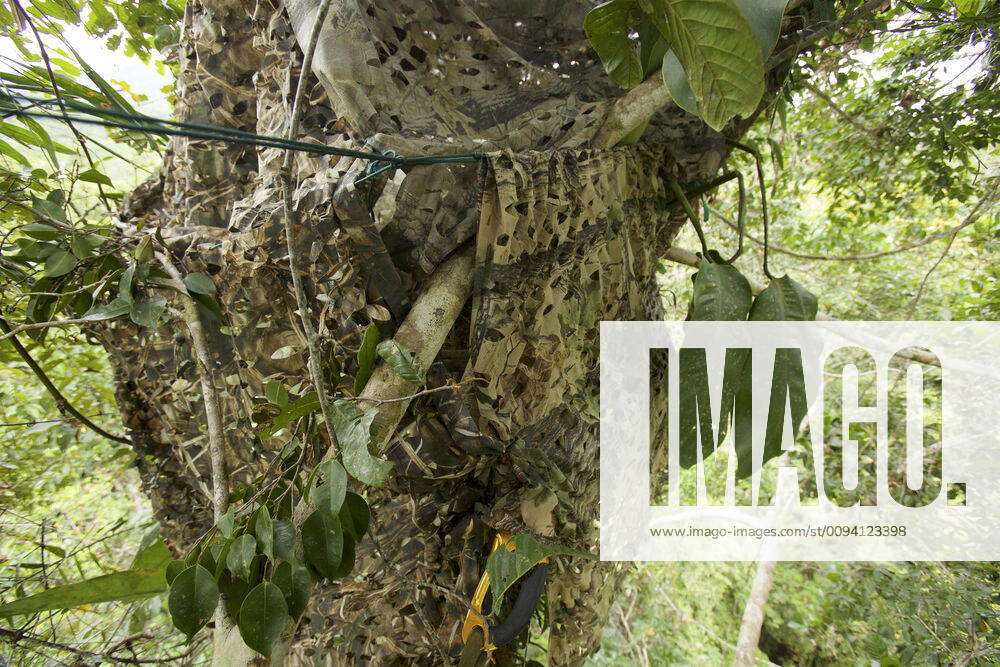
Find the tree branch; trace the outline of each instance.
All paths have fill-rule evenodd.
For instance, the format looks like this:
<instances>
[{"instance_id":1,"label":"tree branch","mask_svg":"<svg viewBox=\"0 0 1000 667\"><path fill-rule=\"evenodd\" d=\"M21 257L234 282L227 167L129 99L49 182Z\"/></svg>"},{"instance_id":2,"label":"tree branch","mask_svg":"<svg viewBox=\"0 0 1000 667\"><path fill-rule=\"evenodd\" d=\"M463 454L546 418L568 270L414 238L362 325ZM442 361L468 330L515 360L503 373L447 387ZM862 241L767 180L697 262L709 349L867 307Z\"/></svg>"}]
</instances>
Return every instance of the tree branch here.
<instances>
[{"instance_id":1,"label":"tree branch","mask_svg":"<svg viewBox=\"0 0 1000 667\"><path fill-rule=\"evenodd\" d=\"M407 347L414 353L415 361L420 368L427 369L437 356L471 292L471 278L474 268L474 247L471 244L438 266L392 339ZM386 363L382 362L376 368L358 399L361 408L382 406L373 421L371 432L371 449L373 454L380 455L385 451L388 441L406 410L412 397L413 384L397 375Z\"/></svg>"},{"instance_id":2,"label":"tree branch","mask_svg":"<svg viewBox=\"0 0 1000 667\"><path fill-rule=\"evenodd\" d=\"M283 162L278 174L281 185L284 216L284 226L289 264L296 304L307 345L308 354L307 367L324 419L325 427L330 443L328 457L336 458L340 449L334 427L334 419L320 364L318 339L298 265L298 255L295 243L295 229L301 224L292 199L292 167L294 159L294 151L286 150ZM322 0L317 13L308 45L304 51L304 56L289 116L286 137L293 141L299 132L302 103L319 35L332 0Z\"/></svg>"},{"instance_id":3,"label":"tree branch","mask_svg":"<svg viewBox=\"0 0 1000 667\"><path fill-rule=\"evenodd\" d=\"M659 72L651 77L616 100L607 118L593 139L593 144L600 148L609 148L616 145L633 130L649 120L655 112L667 106L672 100Z\"/></svg>"},{"instance_id":4,"label":"tree branch","mask_svg":"<svg viewBox=\"0 0 1000 667\"><path fill-rule=\"evenodd\" d=\"M49 378L44 371L20 342L15 335L20 330L24 330L24 326L20 327L12 327L4 317L0 314L0 327L5 333L0 339L9 339L15 350L53 397L60 412L68 413L75 419L100 435L114 441L131 445L132 441L125 437L113 434L103 429L77 410L65 397Z\"/></svg>"},{"instance_id":5,"label":"tree branch","mask_svg":"<svg viewBox=\"0 0 1000 667\"><path fill-rule=\"evenodd\" d=\"M198 310L197 303L189 294L178 269L164 253L156 253L156 257L173 282L183 301L183 318L190 334L199 377L202 389L208 435L212 485L212 495L214 519L217 523L228 510L229 487L224 454L225 444L221 413L221 405L217 389L213 380L212 363L209 353L209 348Z\"/></svg>"}]
</instances>

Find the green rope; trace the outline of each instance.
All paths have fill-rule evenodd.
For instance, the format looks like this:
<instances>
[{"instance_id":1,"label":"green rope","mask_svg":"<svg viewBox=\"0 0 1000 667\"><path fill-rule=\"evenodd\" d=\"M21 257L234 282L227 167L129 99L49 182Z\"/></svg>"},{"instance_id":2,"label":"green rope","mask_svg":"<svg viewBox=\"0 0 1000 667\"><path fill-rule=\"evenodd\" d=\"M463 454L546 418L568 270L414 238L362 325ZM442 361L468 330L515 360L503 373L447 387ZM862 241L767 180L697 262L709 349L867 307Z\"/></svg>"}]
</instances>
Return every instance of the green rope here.
<instances>
[{"instance_id":1,"label":"green rope","mask_svg":"<svg viewBox=\"0 0 1000 667\"><path fill-rule=\"evenodd\" d=\"M235 144L249 145L370 160L371 164L362 178L358 182L371 178L393 167L415 165L446 163L468 163L481 161L484 155L478 152L416 156L411 157L401 156L391 150L384 153L369 152L287 139L208 124L162 119L130 111L97 107L65 99L63 104L68 109L94 117L76 116L68 117L70 121L150 134L222 141ZM42 99L16 95L0 96L0 109L6 112L5 116L27 116L50 119L65 122L68 118L61 114L48 113L20 107L15 100L27 102L34 108L59 104L57 99Z\"/></svg>"}]
</instances>

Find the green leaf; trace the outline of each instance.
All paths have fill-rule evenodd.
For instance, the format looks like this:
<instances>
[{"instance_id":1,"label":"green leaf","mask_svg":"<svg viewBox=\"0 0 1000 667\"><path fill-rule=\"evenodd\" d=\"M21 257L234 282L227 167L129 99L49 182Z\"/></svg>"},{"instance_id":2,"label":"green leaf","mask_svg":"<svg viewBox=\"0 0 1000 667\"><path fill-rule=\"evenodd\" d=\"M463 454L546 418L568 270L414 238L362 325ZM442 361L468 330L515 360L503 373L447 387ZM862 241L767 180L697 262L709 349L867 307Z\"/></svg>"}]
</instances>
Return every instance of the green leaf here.
<instances>
[{"instance_id":1,"label":"green leaf","mask_svg":"<svg viewBox=\"0 0 1000 667\"><path fill-rule=\"evenodd\" d=\"M231 507L219 520L217 523L220 533L227 539L232 538L235 527L234 514Z\"/></svg>"},{"instance_id":2,"label":"green leaf","mask_svg":"<svg viewBox=\"0 0 1000 667\"><path fill-rule=\"evenodd\" d=\"M283 562L276 567L271 581L282 591L288 609L288 613L293 620L298 618L305 609L308 603L312 587L312 581L308 569L299 563Z\"/></svg>"},{"instance_id":3,"label":"green leaf","mask_svg":"<svg viewBox=\"0 0 1000 667\"><path fill-rule=\"evenodd\" d=\"M814 321L819 306L816 297L797 282L786 275L770 282L767 288L758 294L749 313L749 321Z\"/></svg>"},{"instance_id":4,"label":"green leaf","mask_svg":"<svg viewBox=\"0 0 1000 667\"><path fill-rule=\"evenodd\" d=\"M363 336L362 343L357 352L357 359L359 367L355 380L354 387L355 394L360 394L372 374L375 364L378 357L376 349L381 337L378 329L373 323L366 328Z\"/></svg>"},{"instance_id":5,"label":"green leaf","mask_svg":"<svg viewBox=\"0 0 1000 667\"><path fill-rule=\"evenodd\" d=\"M608 75L617 83L625 89L633 88L642 82L644 73L638 50L639 44L629 37L639 13L633 0L611 0L592 9L584 18L584 31L588 41L600 58Z\"/></svg>"},{"instance_id":6,"label":"green leaf","mask_svg":"<svg viewBox=\"0 0 1000 667\"><path fill-rule=\"evenodd\" d=\"M77 266L78 262L76 258L69 252L62 249L58 249L46 258L44 269L45 276L54 277L62 276L69 273Z\"/></svg>"},{"instance_id":7,"label":"green leaf","mask_svg":"<svg viewBox=\"0 0 1000 667\"><path fill-rule=\"evenodd\" d=\"M271 420L270 424L261 430L260 437L265 439L271 436L294 420L319 410L319 404L317 396L315 392L310 392L287 405L280 414L276 416Z\"/></svg>"},{"instance_id":8,"label":"green leaf","mask_svg":"<svg viewBox=\"0 0 1000 667\"><path fill-rule=\"evenodd\" d=\"M348 480L346 471L341 464L336 461L325 461L318 466L324 480L315 490L312 495L313 504L319 509L326 511L332 516L338 515L344 502L347 491Z\"/></svg>"},{"instance_id":9,"label":"green leaf","mask_svg":"<svg viewBox=\"0 0 1000 667\"><path fill-rule=\"evenodd\" d=\"M156 535L149 542L140 548L131 565L130 569L135 570L145 570L149 571L165 569L171 561L172 557L169 549L158 532L158 528L154 528L154 532L149 535Z\"/></svg>"},{"instance_id":10,"label":"green leaf","mask_svg":"<svg viewBox=\"0 0 1000 667\"><path fill-rule=\"evenodd\" d=\"M343 551L341 562L335 573L335 579L339 579L350 575L354 568L356 560L356 542L355 538L345 532L344 536Z\"/></svg>"},{"instance_id":11,"label":"green leaf","mask_svg":"<svg viewBox=\"0 0 1000 667\"><path fill-rule=\"evenodd\" d=\"M254 536L247 534L243 534L235 539L229 549L226 559L226 565L230 572L235 576L246 581L250 580L252 572L252 568L257 552L257 544Z\"/></svg>"},{"instance_id":12,"label":"green leaf","mask_svg":"<svg viewBox=\"0 0 1000 667\"><path fill-rule=\"evenodd\" d=\"M642 5L674 53L687 76L688 83L699 108L702 119L713 129L719 130L736 115L747 116L755 110L762 96L764 87L764 69L762 53L751 27L732 0L706 0L695 2L688 0L642 0ZM671 77L665 77L665 83L670 89Z\"/></svg>"},{"instance_id":13,"label":"green leaf","mask_svg":"<svg viewBox=\"0 0 1000 667\"><path fill-rule=\"evenodd\" d=\"M270 657L273 648L278 641L288 620L288 608L282 591L271 582L262 582L248 593L241 606L238 621L238 628L246 645L266 657Z\"/></svg>"},{"instance_id":14,"label":"green leaf","mask_svg":"<svg viewBox=\"0 0 1000 667\"><path fill-rule=\"evenodd\" d=\"M276 559L281 559L288 561L292 560L294 556L294 547L296 531L293 522L286 520L275 520L273 524L273 554Z\"/></svg>"},{"instance_id":15,"label":"green leaf","mask_svg":"<svg viewBox=\"0 0 1000 667\"><path fill-rule=\"evenodd\" d=\"M377 407L364 412L352 403L341 400L335 402L331 408L334 419L334 429L342 450L343 464L349 474L363 483L375 486L382 486L393 468L393 464L382 459L372 456L368 449L370 438L370 428L377 411Z\"/></svg>"},{"instance_id":16,"label":"green leaf","mask_svg":"<svg viewBox=\"0 0 1000 667\"><path fill-rule=\"evenodd\" d=\"M415 384L423 384L426 380L425 372L417 364L412 351L405 346L390 339L379 343L376 348L378 355L389 364L390 368L398 375L404 379Z\"/></svg>"},{"instance_id":17,"label":"green leaf","mask_svg":"<svg viewBox=\"0 0 1000 667\"><path fill-rule=\"evenodd\" d=\"M105 320L115 318L130 312L132 308L132 303L123 299L117 298L105 305L95 305L82 316L82 319L91 320Z\"/></svg>"},{"instance_id":18,"label":"green leaf","mask_svg":"<svg viewBox=\"0 0 1000 667\"><path fill-rule=\"evenodd\" d=\"M805 408L804 401L805 389L800 358L786 350L777 350L772 373L772 383L766 427L762 463L780 455L786 404L791 406L793 437L797 437ZM735 433L734 444L737 461L737 478L745 478L752 473L753 445L749 430L739 428L739 419L750 420L752 388L752 359L747 351L730 350L735 354L742 355L743 360L738 379L726 377L722 400L723 410L718 438L720 443L736 412L737 428ZM786 275L773 281L755 298L748 319L752 321L813 321L817 312L817 300L810 292Z\"/></svg>"},{"instance_id":19,"label":"green leaf","mask_svg":"<svg viewBox=\"0 0 1000 667\"><path fill-rule=\"evenodd\" d=\"M699 270L693 277L693 293L687 319L693 321L716 321L745 320L752 304L752 294L749 282L736 268L730 265L713 263L702 257L699 266Z\"/></svg>"},{"instance_id":20,"label":"green leaf","mask_svg":"<svg viewBox=\"0 0 1000 667\"><path fill-rule=\"evenodd\" d=\"M177 575L171 584L168 599L168 607L175 627L190 638L212 617L220 597L218 587L211 573L200 565L193 565Z\"/></svg>"},{"instance_id":21,"label":"green leaf","mask_svg":"<svg viewBox=\"0 0 1000 667\"><path fill-rule=\"evenodd\" d=\"M119 291L118 298L131 302L133 299L133 284L137 266L135 263L130 263L123 273L119 281Z\"/></svg>"},{"instance_id":22,"label":"green leaf","mask_svg":"<svg viewBox=\"0 0 1000 667\"><path fill-rule=\"evenodd\" d=\"M70 248L73 255L79 260L83 260L89 257L92 252L92 248L85 238L75 234L70 240Z\"/></svg>"},{"instance_id":23,"label":"green leaf","mask_svg":"<svg viewBox=\"0 0 1000 667\"><path fill-rule=\"evenodd\" d=\"M366 532L370 521L370 509L365 499L356 493L348 491L345 498L339 514L341 523L345 532L356 540L360 540Z\"/></svg>"},{"instance_id":24,"label":"green leaf","mask_svg":"<svg viewBox=\"0 0 1000 667\"><path fill-rule=\"evenodd\" d=\"M132 306L129 313L132 321L138 325L152 328L156 326L165 309L166 299L163 295L156 295L137 302Z\"/></svg>"},{"instance_id":25,"label":"green leaf","mask_svg":"<svg viewBox=\"0 0 1000 667\"><path fill-rule=\"evenodd\" d=\"M62 223L67 223L65 210L62 204L46 199L42 199L32 196L32 208L47 217Z\"/></svg>"},{"instance_id":26,"label":"green leaf","mask_svg":"<svg viewBox=\"0 0 1000 667\"><path fill-rule=\"evenodd\" d=\"M56 239L60 233L56 227L45 223L28 223L19 229L26 235L39 240L47 241Z\"/></svg>"},{"instance_id":27,"label":"green leaf","mask_svg":"<svg viewBox=\"0 0 1000 667\"><path fill-rule=\"evenodd\" d=\"M171 560L167 565L165 571L165 578L168 585L172 583L177 576L189 566L184 560Z\"/></svg>"},{"instance_id":28,"label":"green leaf","mask_svg":"<svg viewBox=\"0 0 1000 667\"><path fill-rule=\"evenodd\" d=\"M289 400L289 396L287 391L281 381L277 380L267 382L264 386L264 393L269 402L282 408L287 407Z\"/></svg>"},{"instance_id":29,"label":"green leaf","mask_svg":"<svg viewBox=\"0 0 1000 667\"><path fill-rule=\"evenodd\" d=\"M560 554L573 555L592 560L597 560L592 554L557 545L540 544L531 534L522 534L512 537L508 545L502 546L492 553L487 562L486 569L490 579L490 587L493 599L493 614L499 613L504 594L517 580L543 559ZM508 550L511 543L515 547L513 551Z\"/></svg>"},{"instance_id":30,"label":"green leaf","mask_svg":"<svg viewBox=\"0 0 1000 667\"><path fill-rule=\"evenodd\" d=\"M13 159L26 167L31 167L31 162L21 153L15 149L8 143L6 141L0 140L0 154L2 154Z\"/></svg>"},{"instance_id":31,"label":"green leaf","mask_svg":"<svg viewBox=\"0 0 1000 667\"><path fill-rule=\"evenodd\" d=\"M197 272L186 275L182 281L189 291L199 294L212 295L216 294L216 286L210 277L204 273Z\"/></svg>"},{"instance_id":32,"label":"green leaf","mask_svg":"<svg viewBox=\"0 0 1000 667\"><path fill-rule=\"evenodd\" d=\"M0 604L0 618L6 618L22 615L29 615L52 610L69 609L85 605L111 601L133 601L157 595L167 590L164 567L152 570L127 570L115 572L79 582L55 586L34 595L29 596L4 604Z\"/></svg>"},{"instance_id":33,"label":"green leaf","mask_svg":"<svg viewBox=\"0 0 1000 667\"><path fill-rule=\"evenodd\" d=\"M113 183L108 176L94 169L88 169L78 175L79 180L107 186L113 187Z\"/></svg>"},{"instance_id":34,"label":"green leaf","mask_svg":"<svg viewBox=\"0 0 1000 667\"><path fill-rule=\"evenodd\" d=\"M310 564L324 577L331 580L337 578L340 566L343 559L344 535L342 526L338 518L331 516L326 512L321 510L316 510L307 518L302 527L302 541L305 560Z\"/></svg>"},{"instance_id":35,"label":"green leaf","mask_svg":"<svg viewBox=\"0 0 1000 667\"><path fill-rule=\"evenodd\" d=\"M263 553L267 555L269 559L274 560L273 544L274 540L273 525L270 514L266 506L262 506L256 513L254 523L254 530Z\"/></svg>"},{"instance_id":36,"label":"green leaf","mask_svg":"<svg viewBox=\"0 0 1000 667\"><path fill-rule=\"evenodd\" d=\"M251 589L253 584L234 576L229 571L223 571L218 578L218 586L223 597L227 613L234 619L238 618L240 609L243 601Z\"/></svg>"},{"instance_id":37,"label":"green leaf","mask_svg":"<svg viewBox=\"0 0 1000 667\"><path fill-rule=\"evenodd\" d=\"M777 41L779 34L782 20L788 0L734 0L736 5L747 20L760 47L762 54L765 59L770 55Z\"/></svg>"}]
</instances>

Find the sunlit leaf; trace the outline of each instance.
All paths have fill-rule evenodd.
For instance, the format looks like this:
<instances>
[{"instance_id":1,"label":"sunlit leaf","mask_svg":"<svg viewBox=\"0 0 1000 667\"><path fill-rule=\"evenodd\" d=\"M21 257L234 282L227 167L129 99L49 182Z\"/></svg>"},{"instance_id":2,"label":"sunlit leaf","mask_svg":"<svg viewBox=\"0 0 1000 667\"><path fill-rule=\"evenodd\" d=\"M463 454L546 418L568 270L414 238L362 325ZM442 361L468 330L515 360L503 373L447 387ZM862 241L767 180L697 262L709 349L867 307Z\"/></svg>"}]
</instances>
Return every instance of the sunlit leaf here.
<instances>
[{"instance_id":1,"label":"sunlit leaf","mask_svg":"<svg viewBox=\"0 0 1000 667\"><path fill-rule=\"evenodd\" d=\"M531 534L520 534L511 538L507 545L502 546L492 553L487 561L486 569L490 579L490 587L493 599L493 614L499 613L504 595L511 585L543 559L560 554L574 556L596 561L595 556L585 552L557 545L540 544ZM513 546L513 551L509 551L509 546Z\"/></svg>"}]
</instances>

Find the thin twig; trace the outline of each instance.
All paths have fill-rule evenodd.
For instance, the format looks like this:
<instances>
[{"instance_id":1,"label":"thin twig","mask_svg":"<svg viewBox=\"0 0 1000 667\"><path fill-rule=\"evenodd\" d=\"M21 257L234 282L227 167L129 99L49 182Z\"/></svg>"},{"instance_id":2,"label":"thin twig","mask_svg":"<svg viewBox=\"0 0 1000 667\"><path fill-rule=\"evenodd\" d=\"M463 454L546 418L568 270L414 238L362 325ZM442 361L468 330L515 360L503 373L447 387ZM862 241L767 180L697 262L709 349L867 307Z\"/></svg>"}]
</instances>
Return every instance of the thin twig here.
<instances>
[{"instance_id":1,"label":"thin twig","mask_svg":"<svg viewBox=\"0 0 1000 667\"><path fill-rule=\"evenodd\" d=\"M113 434L103 429L77 410L65 397L49 378L44 371L20 342L15 335L23 327L12 327L4 317L0 314L0 327L5 333L0 339L9 339L15 350L53 397L60 412L67 412L74 418L98 434L111 440L126 444L132 444L131 440L125 437Z\"/></svg>"},{"instance_id":2,"label":"thin twig","mask_svg":"<svg viewBox=\"0 0 1000 667\"><path fill-rule=\"evenodd\" d=\"M813 44L843 27L872 12L882 5L887 4L887 0L870 0L856 9L833 21L811 32L769 58L766 64L766 69L770 70L785 61L798 55L805 47Z\"/></svg>"},{"instance_id":3,"label":"thin twig","mask_svg":"<svg viewBox=\"0 0 1000 667\"><path fill-rule=\"evenodd\" d=\"M409 401L422 396L448 390L456 390L465 385L473 383L480 382L488 384L490 380L476 377L458 383L450 382L444 385L424 390L405 396L385 399L368 397L364 398L360 397L346 397L341 400L352 401L360 401L377 405L398 402Z\"/></svg>"},{"instance_id":4,"label":"thin twig","mask_svg":"<svg viewBox=\"0 0 1000 667\"><path fill-rule=\"evenodd\" d=\"M924 239L892 249L884 251L850 255L825 255L804 253L769 244L769 249L773 251L801 259L825 261L861 261L875 259L901 253L918 248L954 235L975 222L989 211L995 203L994 195L1000 184L1000 179L997 179L990 191L982 197L958 225L931 235ZM730 219L719 211L714 209L715 214L724 223L732 228L736 229L737 225ZM763 245L763 241L746 232L746 237L758 245Z\"/></svg>"},{"instance_id":5,"label":"thin twig","mask_svg":"<svg viewBox=\"0 0 1000 667\"><path fill-rule=\"evenodd\" d=\"M68 319L56 320L44 322L30 323L4 328L4 332L0 337L0 341L11 339L16 335L28 331L49 328L78 325L92 323L96 320L84 318L70 318Z\"/></svg>"},{"instance_id":6,"label":"thin twig","mask_svg":"<svg viewBox=\"0 0 1000 667\"><path fill-rule=\"evenodd\" d=\"M943 251L931 267L927 270L909 307L906 319L911 321L915 314L919 302L923 295L928 281L930 277L948 255L954 242L957 237L957 232L952 235Z\"/></svg>"},{"instance_id":7,"label":"thin twig","mask_svg":"<svg viewBox=\"0 0 1000 667\"><path fill-rule=\"evenodd\" d=\"M221 415L221 403L213 378L213 367L209 352L209 348L198 310L197 303L184 286L182 274L165 254L157 252L156 258L172 280L183 301L183 316L189 331L202 389L208 435L212 483L212 495L214 518L217 523L228 510L229 487L224 454L225 441Z\"/></svg>"},{"instance_id":8,"label":"thin twig","mask_svg":"<svg viewBox=\"0 0 1000 667\"><path fill-rule=\"evenodd\" d=\"M76 418L70 417L63 417L63 418L39 420L33 421L0 423L0 428L9 427L34 426L40 424L66 422ZM93 415L88 415L89 418L112 415L114 413L97 413Z\"/></svg>"},{"instance_id":9,"label":"thin twig","mask_svg":"<svg viewBox=\"0 0 1000 667\"><path fill-rule=\"evenodd\" d=\"M0 636L5 636L13 647L20 641L29 641L43 647L67 652L82 657L103 660L125 664L161 664L178 661L192 654L196 646L191 647L181 654L164 658L140 658L115 656L113 651L108 653L100 653L86 650L67 645L49 641L23 631L0 628Z\"/></svg>"},{"instance_id":10,"label":"thin twig","mask_svg":"<svg viewBox=\"0 0 1000 667\"><path fill-rule=\"evenodd\" d=\"M827 106L850 125L863 134L874 139L875 132L870 128L868 128L842 108L827 94L806 79L801 85L827 104Z\"/></svg>"},{"instance_id":11,"label":"thin twig","mask_svg":"<svg viewBox=\"0 0 1000 667\"><path fill-rule=\"evenodd\" d=\"M278 175L281 184L284 215L284 224L289 266L298 313L306 339L308 354L307 367L324 418L326 431L330 442L328 457L338 456L339 444L336 436L332 409L320 366L318 339L298 265L298 255L295 244L295 229L301 224L292 200L292 171L294 152L287 149ZM332 0L322 0L317 13L308 45L305 50L301 68L288 119L287 140L292 141L298 136L304 96L313 58L320 33Z\"/></svg>"}]
</instances>

